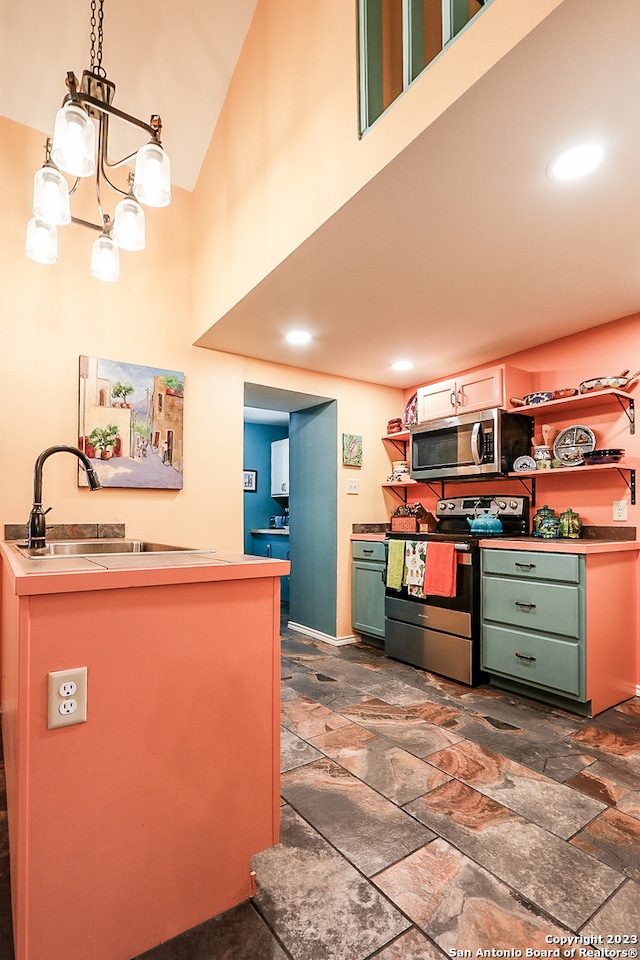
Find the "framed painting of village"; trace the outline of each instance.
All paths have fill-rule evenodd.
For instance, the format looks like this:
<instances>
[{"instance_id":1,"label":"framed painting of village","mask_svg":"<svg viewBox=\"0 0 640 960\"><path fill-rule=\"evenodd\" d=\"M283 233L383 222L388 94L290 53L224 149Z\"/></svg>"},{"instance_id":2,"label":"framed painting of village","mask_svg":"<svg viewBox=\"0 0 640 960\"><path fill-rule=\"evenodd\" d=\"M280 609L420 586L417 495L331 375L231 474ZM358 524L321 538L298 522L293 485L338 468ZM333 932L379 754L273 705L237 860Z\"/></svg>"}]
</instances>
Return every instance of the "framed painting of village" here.
<instances>
[{"instance_id":1,"label":"framed painting of village","mask_svg":"<svg viewBox=\"0 0 640 960\"><path fill-rule=\"evenodd\" d=\"M183 489L183 426L184 376L181 372L80 355L79 368L79 399L78 446L91 460L103 487L129 487L161 489ZM85 471L80 467L78 474L78 486L87 486Z\"/></svg>"}]
</instances>

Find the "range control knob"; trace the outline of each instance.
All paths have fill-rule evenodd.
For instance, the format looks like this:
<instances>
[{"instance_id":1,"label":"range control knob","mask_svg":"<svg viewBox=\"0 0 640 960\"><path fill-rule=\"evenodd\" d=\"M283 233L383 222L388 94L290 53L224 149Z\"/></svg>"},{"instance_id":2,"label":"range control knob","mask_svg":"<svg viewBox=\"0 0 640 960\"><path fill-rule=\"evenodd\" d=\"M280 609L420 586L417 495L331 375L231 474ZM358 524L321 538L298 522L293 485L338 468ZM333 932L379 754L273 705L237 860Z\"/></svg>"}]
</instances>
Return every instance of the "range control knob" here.
<instances>
[{"instance_id":1,"label":"range control knob","mask_svg":"<svg viewBox=\"0 0 640 960\"><path fill-rule=\"evenodd\" d=\"M512 500L509 505L511 509L516 510L518 507L518 502L514 500Z\"/></svg>"},{"instance_id":2,"label":"range control knob","mask_svg":"<svg viewBox=\"0 0 640 960\"><path fill-rule=\"evenodd\" d=\"M506 502L504 501L497 500L495 501L500 510L505 510L507 506Z\"/></svg>"},{"instance_id":3,"label":"range control knob","mask_svg":"<svg viewBox=\"0 0 640 960\"><path fill-rule=\"evenodd\" d=\"M440 511L445 511L446 509L446 504L444 501L440 501L437 506L437 510Z\"/></svg>"},{"instance_id":4,"label":"range control knob","mask_svg":"<svg viewBox=\"0 0 640 960\"><path fill-rule=\"evenodd\" d=\"M450 510L454 510L455 508L455 503L453 502L449 502L447 505L448 509Z\"/></svg>"}]
</instances>

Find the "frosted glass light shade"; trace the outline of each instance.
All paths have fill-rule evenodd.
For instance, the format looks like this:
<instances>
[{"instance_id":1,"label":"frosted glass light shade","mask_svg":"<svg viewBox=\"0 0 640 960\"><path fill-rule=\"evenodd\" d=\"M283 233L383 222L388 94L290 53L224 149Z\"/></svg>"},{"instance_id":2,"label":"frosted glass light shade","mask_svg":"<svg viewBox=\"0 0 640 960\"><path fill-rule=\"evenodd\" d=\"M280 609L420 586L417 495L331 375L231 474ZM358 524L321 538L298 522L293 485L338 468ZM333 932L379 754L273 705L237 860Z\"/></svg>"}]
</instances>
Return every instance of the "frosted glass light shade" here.
<instances>
[{"instance_id":1,"label":"frosted glass light shade","mask_svg":"<svg viewBox=\"0 0 640 960\"><path fill-rule=\"evenodd\" d=\"M137 151L133 188L133 193L137 200L148 206L155 207L163 207L169 204L171 200L170 163L168 156L159 144L151 142L144 145Z\"/></svg>"},{"instance_id":2,"label":"frosted glass light shade","mask_svg":"<svg viewBox=\"0 0 640 960\"><path fill-rule=\"evenodd\" d=\"M33 212L35 217L52 225L65 225L71 222L69 195L66 181L62 174L54 166L43 166L34 176L34 197Z\"/></svg>"},{"instance_id":3,"label":"frosted glass light shade","mask_svg":"<svg viewBox=\"0 0 640 960\"><path fill-rule=\"evenodd\" d=\"M57 234L56 226L34 217L28 223L25 251L28 257L37 262L45 264L57 263L58 257Z\"/></svg>"},{"instance_id":4,"label":"frosted glass light shade","mask_svg":"<svg viewBox=\"0 0 640 960\"><path fill-rule=\"evenodd\" d=\"M119 280L119 250L117 246L109 236L101 235L96 240L93 245L90 272L94 278L109 282L114 282Z\"/></svg>"},{"instance_id":5,"label":"frosted glass light shade","mask_svg":"<svg viewBox=\"0 0 640 960\"><path fill-rule=\"evenodd\" d=\"M136 200L126 196L115 208L114 225L112 234L114 242L122 249L133 251L143 250L145 246L145 215L143 210Z\"/></svg>"},{"instance_id":6,"label":"frosted glass light shade","mask_svg":"<svg viewBox=\"0 0 640 960\"><path fill-rule=\"evenodd\" d=\"M51 157L54 164L62 170L76 177L89 177L95 172L96 133L93 122L82 108L73 103L68 103L57 112L54 129Z\"/></svg>"}]
</instances>

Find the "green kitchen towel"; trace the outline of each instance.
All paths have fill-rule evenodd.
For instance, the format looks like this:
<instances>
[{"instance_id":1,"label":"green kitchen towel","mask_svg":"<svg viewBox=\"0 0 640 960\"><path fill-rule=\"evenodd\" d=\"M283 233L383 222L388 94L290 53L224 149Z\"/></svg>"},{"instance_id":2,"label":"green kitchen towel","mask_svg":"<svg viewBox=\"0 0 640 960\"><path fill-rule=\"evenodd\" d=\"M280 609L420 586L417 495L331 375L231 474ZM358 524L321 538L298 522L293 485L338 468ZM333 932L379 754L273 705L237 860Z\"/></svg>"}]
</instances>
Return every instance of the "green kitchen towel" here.
<instances>
[{"instance_id":1,"label":"green kitchen towel","mask_svg":"<svg viewBox=\"0 0 640 960\"><path fill-rule=\"evenodd\" d=\"M390 589L401 590L404 570L405 550L405 544L404 540L390 540L388 546L387 573L386 584Z\"/></svg>"}]
</instances>

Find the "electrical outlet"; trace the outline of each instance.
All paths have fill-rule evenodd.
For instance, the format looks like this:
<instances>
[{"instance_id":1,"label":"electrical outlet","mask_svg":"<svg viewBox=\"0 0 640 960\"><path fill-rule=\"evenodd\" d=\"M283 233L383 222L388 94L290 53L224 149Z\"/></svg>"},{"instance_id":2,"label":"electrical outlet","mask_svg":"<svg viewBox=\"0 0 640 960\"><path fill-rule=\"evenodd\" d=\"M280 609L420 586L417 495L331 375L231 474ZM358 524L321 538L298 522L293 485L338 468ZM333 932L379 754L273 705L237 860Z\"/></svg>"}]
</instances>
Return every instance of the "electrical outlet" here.
<instances>
[{"instance_id":1,"label":"electrical outlet","mask_svg":"<svg viewBox=\"0 0 640 960\"><path fill-rule=\"evenodd\" d=\"M72 698L69 698L62 701L61 702L58 708L58 713L62 716L67 716L77 712L78 704L76 700Z\"/></svg>"},{"instance_id":2,"label":"electrical outlet","mask_svg":"<svg viewBox=\"0 0 640 960\"><path fill-rule=\"evenodd\" d=\"M48 729L86 722L87 716L87 667L82 667L61 671L49 672L48 677Z\"/></svg>"},{"instance_id":3,"label":"electrical outlet","mask_svg":"<svg viewBox=\"0 0 640 960\"><path fill-rule=\"evenodd\" d=\"M347 479L346 484L346 490L347 494L358 494L358 479Z\"/></svg>"},{"instance_id":4,"label":"electrical outlet","mask_svg":"<svg viewBox=\"0 0 640 960\"><path fill-rule=\"evenodd\" d=\"M613 501L613 521L627 521L627 502L626 498L621 500Z\"/></svg>"}]
</instances>

